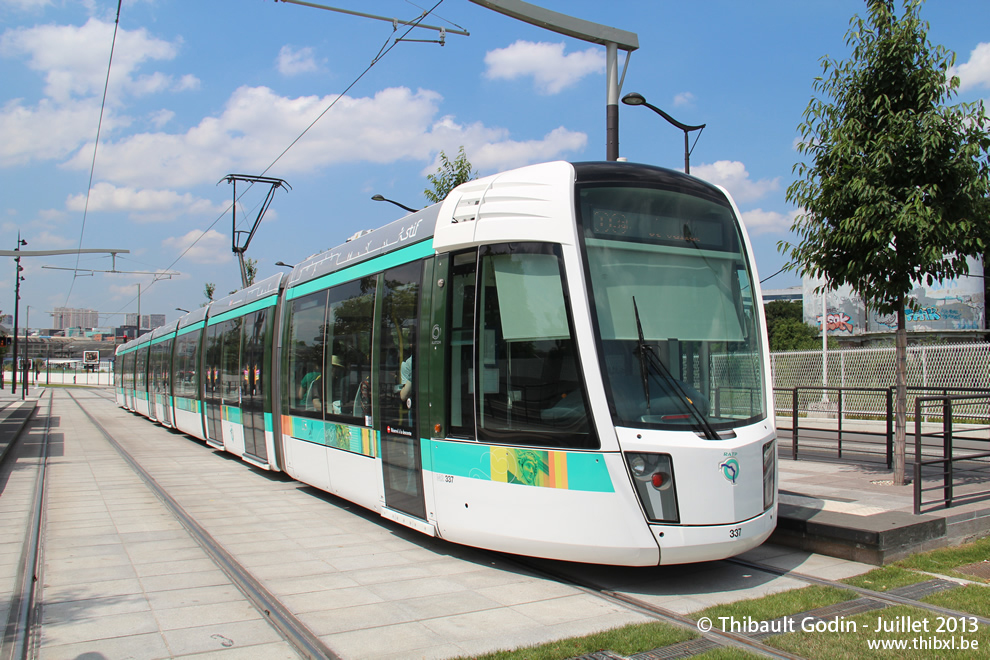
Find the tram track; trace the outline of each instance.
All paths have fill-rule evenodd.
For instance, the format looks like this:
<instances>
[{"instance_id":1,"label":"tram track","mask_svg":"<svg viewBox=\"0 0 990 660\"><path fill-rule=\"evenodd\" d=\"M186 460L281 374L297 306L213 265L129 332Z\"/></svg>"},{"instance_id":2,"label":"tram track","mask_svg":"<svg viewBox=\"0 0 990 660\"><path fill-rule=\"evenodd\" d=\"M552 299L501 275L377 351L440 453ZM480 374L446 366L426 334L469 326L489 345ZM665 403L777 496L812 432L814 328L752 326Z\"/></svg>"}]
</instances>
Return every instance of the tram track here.
<instances>
[{"instance_id":1,"label":"tram track","mask_svg":"<svg viewBox=\"0 0 990 660\"><path fill-rule=\"evenodd\" d=\"M769 646L755 636L721 629L714 627L704 630L699 627L699 621L687 615L651 603L644 599L595 583L591 580L576 577L572 574L523 558L498 555L501 560L514 564L521 569L526 570L563 584L567 584L608 601L621 604L652 617L659 621L696 632L705 640L717 646L730 646L750 651L764 656L792 660L800 660L801 657ZM728 558L720 562L780 577L786 577L810 585L827 586L852 592L863 598L881 603L880 607L893 606L908 606L924 610L943 617L977 621L980 625L990 627L990 619L970 613L932 605L916 599L885 592L876 591L765 564L734 558ZM640 654L645 658L686 657L709 650L711 646L696 646L695 642L688 642L695 647L681 655L671 655L666 648Z\"/></svg>"},{"instance_id":2,"label":"tram track","mask_svg":"<svg viewBox=\"0 0 990 660\"><path fill-rule=\"evenodd\" d=\"M206 543L214 543L219 551L214 559L280 633L305 657L338 657L328 648L305 650L306 642L296 645L290 638L296 625L306 633L306 627L292 616L279 602L278 598L263 589L254 595L248 592L254 591L250 581L262 586L194 520L172 499L136 461L70 391L66 393L107 441L163 501L172 510L169 500L174 504L176 517L199 543L201 535L194 530L198 527ZM679 627L693 630L714 645L741 648L764 656L790 659L799 657L769 646L754 636L714 628L708 631L699 630L697 621L686 615L654 604L630 594L598 584L594 579L577 578L555 567L519 558L498 554L499 559L544 578L575 587L584 592ZM947 616L974 618L972 614L937 607L913 599L857 587L763 564L733 558L722 561L728 564L773 575L787 577L809 584L827 585L847 590L888 605L907 605ZM223 563L229 563L235 572L237 567L247 576L246 586L241 586L237 576L233 575ZM286 614L290 619L284 632L274 621ZM990 621L982 617L974 617L984 626L990 625ZM113 400L100 393L98 398L109 401ZM203 549L213 555L205 545Z\"/></svg>"},{"instance_id":3,"label":"tram track","mask_svg":"<svg viewBox=\"0 0 990 660\"><path fill-rule=\"evenodd\" d=\"M294 649L301 657L313 660L324 659L339 660L339 656L306 627L289 609L256 578L174 499L82 404L72 392L66 391L69 398L76 404L96 430L160 500L203 550L228 577L265 619Z\"/></svg>"},{"instance_id":4,"label":"tram track","mask_svg":"<svg viewBox=\"0 0 990 660\"><path fill-rule=\"evenodd\" d=\"M975 620L984 626L990 627L990 619L977 615L932 605L916 599L907 598L891 593L872 590L832 580L812 576L789 570L781 569L765 564L734 558L730 558L723 561L736 565L798 580L811 585L827 586L854 592L863 597L878 601L890 606L896 606L901 605L914 607L947 617L964 617Z\"/></svg>"},{"instance_id":5,"label":"tram track","mask_svg":"<svg viewBox=\"0 0 990 660\"><path fill-rule=\"evenodd\" d=\"M29 507L29 521L26 527L21 552L14 579L14 587L0 645L0 657L4 660L22 660L29 657L31 650L32 636L35 626L37 588L41 581L43 546L42 530L44 526L47 467L51 429L52 398L49 394L45 427L37 457L37 469ZM7 448L20 441L30 421L29 415L20 429ZM6 451L0 459L12 460Z\"/></svg>"}]
</instances>

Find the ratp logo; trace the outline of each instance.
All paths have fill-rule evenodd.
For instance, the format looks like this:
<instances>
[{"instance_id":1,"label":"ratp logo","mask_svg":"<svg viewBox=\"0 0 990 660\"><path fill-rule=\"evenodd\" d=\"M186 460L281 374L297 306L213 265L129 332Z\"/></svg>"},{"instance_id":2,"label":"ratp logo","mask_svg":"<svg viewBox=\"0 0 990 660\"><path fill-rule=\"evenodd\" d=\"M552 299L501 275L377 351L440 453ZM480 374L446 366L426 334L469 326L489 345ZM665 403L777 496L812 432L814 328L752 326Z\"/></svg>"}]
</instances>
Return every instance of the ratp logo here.
<instances>
[{"instance_id":1,"label":"ratp logo","mask_svg":"<svg viewBox=\"0 0 990 660\"><path fill-rule=\"evenodd\" d=\"M740 466L733 454L725 458L719 463L719 469L725 479L733 485L736 485L740 470Z\"/></svg>"}]
</instances>

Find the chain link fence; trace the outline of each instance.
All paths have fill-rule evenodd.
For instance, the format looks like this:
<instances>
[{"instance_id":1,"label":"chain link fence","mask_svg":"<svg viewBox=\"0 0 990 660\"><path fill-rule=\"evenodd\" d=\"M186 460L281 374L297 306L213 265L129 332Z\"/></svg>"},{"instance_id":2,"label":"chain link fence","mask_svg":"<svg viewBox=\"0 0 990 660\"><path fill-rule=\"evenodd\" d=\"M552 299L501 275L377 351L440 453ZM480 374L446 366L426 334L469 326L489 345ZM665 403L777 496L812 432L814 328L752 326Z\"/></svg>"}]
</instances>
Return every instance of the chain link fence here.
<instances>
[{"instance_id":1,"label":"chain link fence","mask_svg":"<svg viewBox=\"0 0 990 660\"><path fill-rule=\"evenodd\" d=\"M823 357L822 351L802 351L771 353L771 366L775 396L775 408L778 414L789 414L792 408L791 394L783 391L799 387L856 388L889 388L895 386L895 347L829 350ZM945 391L952 393L990 389L990 343L908 347L907 355L908 407L913 410L914 397ZM864 393L858 399L847 402L849 412L871 417L886 415L886 400L877 393ZM823 358L828 372L823 380Z\"/></svg>"}]
</instances>

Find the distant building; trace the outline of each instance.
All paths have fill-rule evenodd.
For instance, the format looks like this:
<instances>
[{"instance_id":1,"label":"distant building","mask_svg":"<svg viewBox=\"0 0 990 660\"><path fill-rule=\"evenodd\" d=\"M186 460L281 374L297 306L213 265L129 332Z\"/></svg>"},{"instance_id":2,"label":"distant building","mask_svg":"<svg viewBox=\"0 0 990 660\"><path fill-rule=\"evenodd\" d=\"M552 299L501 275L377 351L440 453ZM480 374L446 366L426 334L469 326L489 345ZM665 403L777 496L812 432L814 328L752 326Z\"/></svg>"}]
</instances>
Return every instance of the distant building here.
<instances>
[{"instance_id":1,"label":"distant building","mask_svg":"<svg viewBox=\"0 0 990 660\"><path fill-rule=\"evenodd\" d=\"M141 314L141 320L140 329L142 333L149 331L166 324L166 314ZM126 314L124 326L137 326L137 314Z\"/></svg>"},{"instance_id":2,"label":"distant building","mask_svg":"<svg viewBox=\"0 0 990 660\"><path fill-rule=\"evenodd\" d=\"M793 286L788 288L778 289L763 289L762 294L764 303L775 301L782 301L799 302L803 300L803 286Z\"/></svg>"},{"instance_id":3,"label":"distant building","mask_svg":"<svg viewBox=\"0 0 990 660\"><path fill-rule=\"evenodd\" d=\"M99 325L99 315L98 310L57 307L52 311L53 325L54 328L62 330L69 328L91 328Z\"/></svg>"}]
</instances>

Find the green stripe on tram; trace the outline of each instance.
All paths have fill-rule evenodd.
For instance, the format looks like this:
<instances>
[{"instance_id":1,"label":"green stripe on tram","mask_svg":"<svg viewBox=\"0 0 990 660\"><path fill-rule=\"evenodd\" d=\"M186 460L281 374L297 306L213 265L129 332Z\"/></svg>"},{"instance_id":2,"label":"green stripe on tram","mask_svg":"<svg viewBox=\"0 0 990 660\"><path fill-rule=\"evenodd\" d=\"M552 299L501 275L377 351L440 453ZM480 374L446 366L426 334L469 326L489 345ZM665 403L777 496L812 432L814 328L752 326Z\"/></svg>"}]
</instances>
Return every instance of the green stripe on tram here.
<instances>
[{"instance_id":1,"label":"green stripe on tram","mask_svg":"<svg viewBox=\"0 0 990 660\"><path fill-rule=\"evenodd\" d=\"M318 291L383 271L396 266L433 256L434 252L431 238L390 253L357 264L301 284L290 289L287 295L287 301Z\"/></svg>"},{"instance_id":2,"label":"green stripe on tram","mask_svg":"<svg viewBox=\"0 0 990 660\"><path fill-rule=\"evenodd\" d=\"M200 321L191 325L178 330L176 334L177 337L202 329L205 325L205 321Z\"/></svg>"},{"instance_id":3,"label":"green stripe on tram","mask_svg":"<svg viewBox=\"0 0 990 660\"><path fill-rule=\"evenodd\" d=\"M209 319L207 324L211 326L227 320L241 317L255 311L268 308L274 306L277 302L277 295L271 295L247 305L230 310Z\"/></svg>"}]
</instances>

